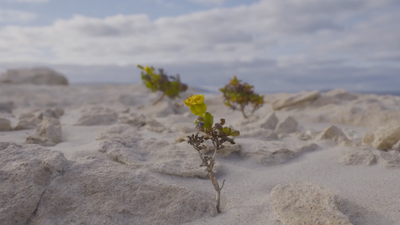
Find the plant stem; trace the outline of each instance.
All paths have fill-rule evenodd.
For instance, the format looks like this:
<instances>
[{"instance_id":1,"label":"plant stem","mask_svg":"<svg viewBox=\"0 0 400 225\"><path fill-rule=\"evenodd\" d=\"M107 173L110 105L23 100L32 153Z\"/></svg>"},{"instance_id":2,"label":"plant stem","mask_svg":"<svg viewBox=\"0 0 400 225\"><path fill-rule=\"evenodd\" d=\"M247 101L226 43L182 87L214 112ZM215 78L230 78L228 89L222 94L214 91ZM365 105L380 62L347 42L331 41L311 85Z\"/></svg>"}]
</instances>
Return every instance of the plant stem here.
<instances>
[{"instance_id":1,"label":"plant stem","mask_svg":"<svg viewBox=\"0 0 400 225\"><path fill-rule=\"evenodd\" d=\"M163 99L166 94L164 93L152 104L155 105Z\"/></svg>"},{"instance_id":2,"label":"plant stem","mask_svg":"<svg viewBox=\"0 0 400 225\"><path fill-rule=\"evenodd\" d=\"M242 114L244 118L248 118L245 113L244 110L244 105L241 105L240 109L241 109Z\"/></svg>"}]
</instances>

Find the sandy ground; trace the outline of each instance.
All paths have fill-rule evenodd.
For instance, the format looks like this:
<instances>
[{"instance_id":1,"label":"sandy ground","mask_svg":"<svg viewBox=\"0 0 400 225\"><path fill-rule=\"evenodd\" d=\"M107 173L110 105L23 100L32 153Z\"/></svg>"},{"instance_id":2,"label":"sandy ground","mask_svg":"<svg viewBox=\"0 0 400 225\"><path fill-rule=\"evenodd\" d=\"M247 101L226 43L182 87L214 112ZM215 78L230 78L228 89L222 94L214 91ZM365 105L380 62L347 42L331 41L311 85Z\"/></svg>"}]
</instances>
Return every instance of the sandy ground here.
<instances>
[{"instance_id":1,"label":"sandy ground","mask_svg":"<svg viewBox=\"0 0 400 225\"><path fill-rule=\"evenodd\" d=\"M296 220L289 219L293 214L299 217L315 216L310 209L310 215L279 211L279 199L271 199L271 192L278 185L296 181L309 182L322 188L335 196L334 210L343 215L352 224L360 225L393 224L400 224L400 168L399 143L395 144L389 149L377 149L373 142L362 141L366 133L375 133L375 137L380 136L378 127L388 127L399 125L400 114L399 109L400 97L356 94L338 90L325 93L319 93L319 97L273 111L273 102L294 96L286 93L265 95L266 104L247 119L243 119L240 112L232 111L222 104L222 96L206 94L207 110L214 115L215 120L225 118L228 125L241 131L241 136L234 138L239 148L227 156L217 156L217 171L216 176L219 181L226 180L225 186L222 191L221 207L222 213L215 215L206 215L188 220L183 224L296 224ZM37 109L41 110L57 107L64 110L64 114L59 118L62 130L62 142L44 148L62 152L68 160L75 161L88 156L96 157L114 162L110 156L111 149L100 151L105 140L114 141L122 136L128 140L140 138L143 148L152 150L152 143L163 141L171 148L177 148L195 154L195 150L185 142L177 141L178 137L194 133L192 123L196 117L190 114L182 99L169 100L165 99L156 106L152 106L151 102L158 98L158 93L150 93L140 85L115 85L54 87L56 86L7 85L1 84L0 89L0 102L13 102L12 113L2 112L0 117L10 119L12 128L17 126L21 114ZM212 200L215 192L207 177L203 178L180 171L174 174L160 170L152 170L152 164L162 165L167 164L168 151L161 153L150 153L147 166L140 166L140 170L165 183L205 194L204 198ZM281 131L261 128L261 124L274 112L278 119L278 127L289 115L299 123L293 131ZM0 142L10 142L25 144L26 138L35 133L35 128L10 131L0 131ZM116 119L104 122L104 118L98 117L92 125L78 124L83 115L98 114L105 115L91 109L99 106L110 110L108 114L116 115ZM333 125L343 133L323 136L324 130ZM146 123L143 127L129 123L124 118ZM308 194L293 192L294 198L302 199ZM191 162L194 168L200 164L200 159L196 162L194 158ZM181 96L186 97L191 93L196 94L193 88ZM160 126L149 125L151 120L160 122ZM278 149L287 149L293 153L279 153ZM179 160L184 162L187 156L183 154ZM129 162L135 161L135 156L129 156ZM335 224L335 219L330 222L320 224ZM112 130L127 129L121 133ZM141 114L146 118L138 119ZM321 199L323 208L325 203Z\"/></svg>"}]
</instances>

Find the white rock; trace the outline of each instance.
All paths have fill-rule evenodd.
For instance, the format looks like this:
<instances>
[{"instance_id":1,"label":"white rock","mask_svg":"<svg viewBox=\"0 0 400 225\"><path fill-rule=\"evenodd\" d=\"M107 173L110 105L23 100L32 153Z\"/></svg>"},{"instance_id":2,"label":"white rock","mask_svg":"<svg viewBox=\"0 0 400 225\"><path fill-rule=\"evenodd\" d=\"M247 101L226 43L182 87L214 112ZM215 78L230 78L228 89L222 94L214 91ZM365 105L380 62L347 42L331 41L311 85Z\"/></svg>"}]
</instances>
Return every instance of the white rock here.
<instances>
[{"instance_id":1,"label":"white rock","mask_svg":"<svg viewBox=\"0 0 400 225\"><path fill-rule=\"evenodd\" d=\"M11 121L10 120L6 118L1 118L0 116L0 131L8 131L12 130L11 123Z\"/></svg>"},{"instance_id":2,"label":"white rock","mask_svg":"<svg viewBox=\"0 0 400 225\"><path fill-rule=\"evenodd\" d=\"M279 134L286 134L293 133L297 131L297 128L299 124L293 117L289 116L287 117L286 117L284 121L279 122L276 128L276 132Z\"/></svg>"},{"instance_id":3,"label":"white rock","mask_svg":"<svg viewBox=\"0 0 400 225\"><path fill-rule=\"evenodd\" d=\"M74 224L181 224L212 215L217 213L212 201L213 195L168 184L153 177L149 174L133 169L128 166L105 159L100 159L92 157L81 158L74 162L66 160L60 152L43 149L36 145L27 145L22 148L12 144L8 144L5 150L0 149L0 180L6 182L0 182L0 220L2 224L30 224L34 225L47 224L70 224L72 220Z\"/></svg>"},{"instance_id":4,"label":"white rock","mask_svg":"<svg viewBox=\"0 0 400 225\"><path fill-rule=\"evenodd\" d=\"M400 167L400 152L396 151L391 151L385 152L381 151L379 152L380 156L380 161L384 166L389 167Z\"/></svg>"},{"instance_id":5,"label":"white rock","mask_svg":"<svg viewBox=\"0 0 400 225\"><path fill-rule=\"evenodd\" d=\"M255 128L241 132L240 136L238 137L242 138L246 137L259 138L262 140L267 141L278 140L279 138L276 132L274 131L269 129L259 128Z\"/></svg>"},{"instance_id":6,"label":"white rock","mask_svg":"<svg viewBox=\"0 0 400 225\"><path fill-rule=\"evenodd\" d=\"M400 126L386 126L384 127L380 127L375 131L374 136L374 141L372 142L372 146L377 149L382 150L387 150L391 149L393 145L395 145L400 139Z\"/></svg>"},{"instance_id":7,"label":"white rock","mask_svg":"<svg viewBox=\"0 0 400 225\"><path fill-rule=\"evenodd\" d=\"M311 102L316 99L320 96L319 91L314 91L310 92L302 92L295 94L294 94L289 97L275 100L272 104L272 106L274 110L278 110L282 109L286 107L297 105L306 102Z\"/></svg>"},{"instance_id":8,"label":"white rock","mask_svg":"<svg viewBox=\"0 0 400 225\"><path fill-rule=\"evenodd\" d=\"M261 124L260 125L261 128L275 130L276 127L278 123L278 119L274 112L272 112L260 121Z\"/></svg>"},{"instance_id":9,"label":"white rock","mask_svg":"<svg viewBox=\"0 0 400 225\"><path fill-rule=\"evenodd\" d=\"M42 196L51 180L62 173L68 164L68 160L59 152L44 149L36 145L28 145L23 147L10 143L3 143L0 146L4 146L0 150L0 206L0 218L1 224L28 224L29 219L33 216L41 200Z\"/></svg>"},{"instance_id":10,"label":"white rock","mask_svg":"<svg viewBox=\"0 0 400 225\"><path fill-rule=\"evenodd\" d=\"M54 107L53 108L41 109L35 109L28 112L24 113L19 116L19 121L17 125L14 129L17 130L31 129L36 127L42 120L44 117L53 118L59 119L64 113L64 110L60 108Z\"/></svg>"},{"instance_id":11,"label":"white rock","mask_svg":"<svg viewBox=\"0 0 400 225\"><path fill-rule=\"evenodd\" d=\"M52 146L62 141L62 134L61 125L59 120L54 118L44 117L40 124L38 124L35 134L31 136L27 137L26 142L32 144L39 144L45 146Z\"/></svg>"},{"instance_id":12,"label":"white rock","mask_svg":"<svg viewBox=\"0 0 400 225\"><path fill-rule=\"evenodd\" d=\"M118 118L117 112L113 110L108 108L102 107L93 107L88 111L83 113L83 114L79 120L75 123L75 125L82 126L87 126L106 125L110 125L116 122L117 122Z\"/></svg>"},{"instance_id":13,"label":"white rock","mask_svg":"<svg viewBox=\"0 0 400 225\"><path fill-rule=\"evenodd\" d=\"M347 165L368 165L368 166L372 165L376 163L376 157L372 152L370 148L372 147L362 147L361 149L359 148L352 148L341 152L337 157L338 161L342 164Z\"/></svg>"},{"instance_id":14,"label":"white rock","mask_svg":"<svg viewBox=\"0 0 400 225\"><path fill-rule=\"evenodd\" d=\"M65 76L53 70L46 68L36 68L32 69L14 69L8 70L0 76L0 83L17 84L24 84L47 85L68 85L68 81Z\"/></svg>"},{"instance_id":15,"label":"white rock","mask_svg":"<svg viewBox=\"0 0 400 225\"><path fill-rule=\"evenodd\" d=\"M327 190L315 184L308 182L290 182L276 185L271 192L270 197L273 203L274 208L277 220L286 225L297 225L304 224L315 225L319 224L328 225L351 225L346 215L339 211L338 209L335 195Z\"/></svg>"},{"instance_id":16,"label":"white rock","mask_svg":"<svg viewBox=\"0 0 400 225\"><path fill-rule=\"evenodd\" d=\"M331 126L330 126L320 133L317 137L318 140L332 140L339 144L348 144L352 141L349 140L341 129L333 125Z\"/></svg>"}]
</instances>

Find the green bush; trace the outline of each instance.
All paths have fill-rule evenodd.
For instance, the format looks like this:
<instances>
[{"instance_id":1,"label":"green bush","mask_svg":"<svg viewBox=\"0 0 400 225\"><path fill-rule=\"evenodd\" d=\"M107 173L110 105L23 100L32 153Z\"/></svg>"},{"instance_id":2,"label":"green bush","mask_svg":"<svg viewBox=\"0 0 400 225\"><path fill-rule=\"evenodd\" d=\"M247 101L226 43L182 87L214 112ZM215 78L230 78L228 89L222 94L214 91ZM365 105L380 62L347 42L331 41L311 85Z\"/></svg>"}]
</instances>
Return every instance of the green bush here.
<instances>
[{"instance_id":1,"label":"green bush","mask_svg":"<svg viewBox=\"0 0 400 225\"><path fill-rule=\"evenodd\" d=\"M223 93L224 99L224 103L232 109L235 110L240 109L245 119L247 116L244 110L247 105L252 104L253 108L251 112L252 113L261 107L264 103L263 96L254 93L253 86L246 83L242 83L235 75L226 86L219 90Z\"/></svg>"},{"instance_id":2,"label":"green bush","mask_svg":"<svg viewBox=\"0 0 400 225\"><path fill-rule=\"evenodd\" d=\"M163 99L164 96L171 98L179 97L179 93L187 90L188 86L185 84L181 83L179 75L175 76L169 76L164 73L163 69L158 69L159 73L155 73L155 68L151 67L138 65L139 68L142 69L141 74L142 81L145 86L153 92L161 91L163 94L153 103L154 105Z\"/></svg>"}]
</instances>

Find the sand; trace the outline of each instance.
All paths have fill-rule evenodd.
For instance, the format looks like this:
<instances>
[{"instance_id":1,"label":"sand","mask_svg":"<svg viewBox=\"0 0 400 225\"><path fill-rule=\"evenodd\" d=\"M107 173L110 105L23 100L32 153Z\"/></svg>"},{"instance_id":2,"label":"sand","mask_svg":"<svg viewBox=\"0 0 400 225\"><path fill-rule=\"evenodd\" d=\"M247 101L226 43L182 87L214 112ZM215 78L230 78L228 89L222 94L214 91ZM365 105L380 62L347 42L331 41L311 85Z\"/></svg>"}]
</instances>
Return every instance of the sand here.
<instances>
[{"instance_id":1,"label":"sand","mask_svg":"<svg viewBox=\"0 0 400 225\"><path fill-rule=\"evenodd\" d=\"M221 95L205 94L208 110L216 119L225 118L228 125L241 131L241 136L235 138L236 146L227 145L228 153L217 155L216 176L220 183L225 179L225 185L221 193L221 213L217 214L213 206L214 190L203 169L196 151L183 138L195 132L193 122L196 118L183 103L183 98L197 92L192 87L177 100L165 99L155 106L151 104L160 94L147 91L142 85L47 86L0 84L0 118L9 120L11 129L17 127L22 114L30 113L38 118L31 129L0 131L0 181L0 219L16 224L232 224L353 224L357 225L400 224L400 135L397 129L400 119L400 97L350 93L343 90L336 90L325 93L282 93L265 95L266 104L247 119L243 119L240 112L231 110L224 106ZM48 122L37 130L47 114L60 124ZM25 143L28 136L36 138L38 145ZM12 102L11 110L1 109L1 103ZM277 124L262 125L275 116ZM60 140L50 134L60 131ZM62 115L55 114L57 110L64 110ZM366 139L368 135L372 136L371 142ZM16 220L15 215L20 215L21 219Z\"/></svg>"}]
</instances>

